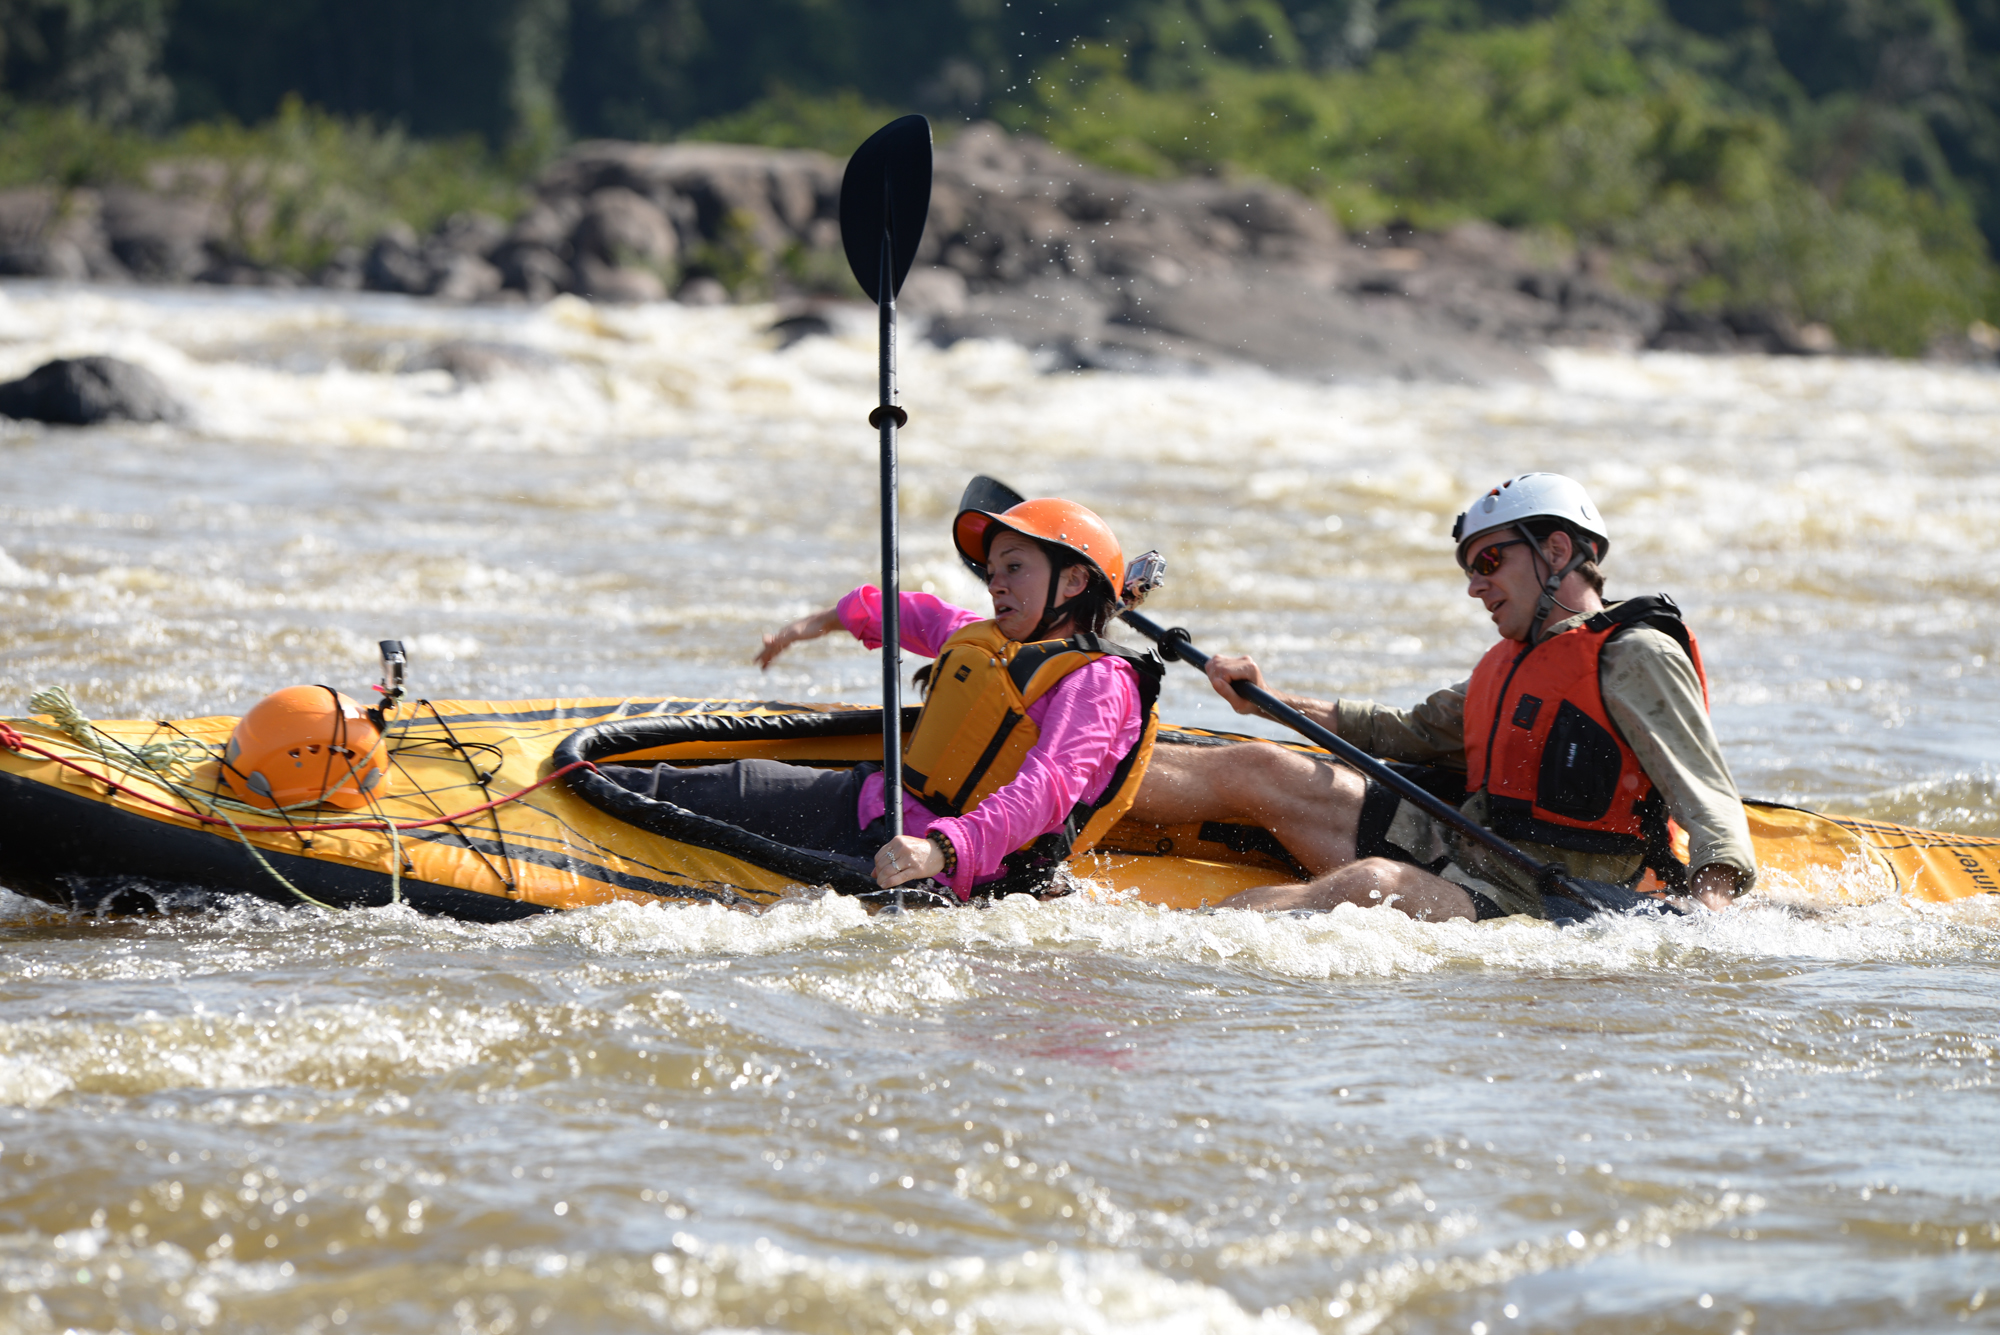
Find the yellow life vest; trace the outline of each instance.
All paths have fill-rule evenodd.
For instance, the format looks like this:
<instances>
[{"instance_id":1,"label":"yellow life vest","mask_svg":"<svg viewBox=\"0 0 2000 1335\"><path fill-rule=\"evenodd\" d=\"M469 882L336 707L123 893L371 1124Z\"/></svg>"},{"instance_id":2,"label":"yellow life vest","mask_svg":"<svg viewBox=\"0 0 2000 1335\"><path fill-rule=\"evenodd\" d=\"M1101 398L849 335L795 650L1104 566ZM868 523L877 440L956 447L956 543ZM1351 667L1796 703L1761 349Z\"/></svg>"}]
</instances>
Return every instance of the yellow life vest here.
<instances>
[{"instance_id":1,"label":"yellow life vest","mask_svg":"<svg viewBox=\"0 0 2000 1335\"><path fill-rule=\"evenodd\" d=\"M1087 633L1066 639L1024 643L1007 640L991 619L967 625L946 641L930 670L927 700L904 746L903 786L937 815L962 815L1017 776L1040 731L1026 710L1072 672L1109 655L1121 658L1134 668L1140 687L1143 723L1140 739L1124 757L1097 803L1080 803L1060 828L1022 846L1047 866L1092 847L1131 806L1158 733L1157 699L1164 668L1159 659Z\"/></svg>"}]
</instances>

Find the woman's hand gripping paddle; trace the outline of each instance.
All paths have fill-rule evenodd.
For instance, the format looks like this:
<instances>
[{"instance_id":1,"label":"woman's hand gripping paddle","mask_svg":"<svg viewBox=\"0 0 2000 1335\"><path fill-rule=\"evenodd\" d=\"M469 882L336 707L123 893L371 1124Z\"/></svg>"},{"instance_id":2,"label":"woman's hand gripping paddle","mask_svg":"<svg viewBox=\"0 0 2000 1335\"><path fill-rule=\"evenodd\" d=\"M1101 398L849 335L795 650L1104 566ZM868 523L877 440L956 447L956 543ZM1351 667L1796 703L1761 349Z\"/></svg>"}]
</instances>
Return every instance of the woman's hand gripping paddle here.
<instances>
[{"instance_id":1,"label":"woman's hand gripping paddle","mask_svg":"<svg viewBox=\"0 0 2000 1335\"><path fill-rule=\"evenodd\" d=\"M925 117L913 115L893 121L876 132L853 153L843 176L839 210L843 247L858 284L878 306L879 402L868 420L879 431L882 581L883 731L886 816L892 839L902 836L899 581L897 431L908 419L896 402L896 297L911 267L925 226L932 180L931 130Z\"/></svg>"},{"instance_id":2,"label":"woman's hand gripping paddle","mask_svg":"<svg viewBox=\"0 0 2000 1335\"><path fill-rule=\"evenodd\" d=\"M1681 912L1669 903L1614 884L1571 877L1552 864L1544 864L1379 761L1253 683L1237 681L1232 688L1273 718L1367 775L1534 877L1553 920L1575 921L1599 912ZM1195 646L1185 629L1165 629L1135 609L1121 611L1120 617L1155 644L1169 661L1178 659L1201 671L1210 656ZM984 475L973 477L961 501L961 509L1005 510L1025 499L1004 484Z\"/></svg>"}]
</instances>

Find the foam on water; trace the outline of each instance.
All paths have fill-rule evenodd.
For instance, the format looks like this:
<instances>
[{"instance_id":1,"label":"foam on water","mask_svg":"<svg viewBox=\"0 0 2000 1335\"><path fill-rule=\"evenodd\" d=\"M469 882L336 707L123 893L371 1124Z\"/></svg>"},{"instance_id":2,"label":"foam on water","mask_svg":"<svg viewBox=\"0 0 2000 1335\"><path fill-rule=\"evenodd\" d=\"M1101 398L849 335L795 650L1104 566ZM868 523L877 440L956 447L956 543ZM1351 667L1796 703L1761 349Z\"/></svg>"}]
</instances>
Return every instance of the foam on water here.
<instances>
[{"instance_id":1,"label":"foam on water","mask_svg":"<svg viewBox=\"0 0 2000 1335\"><path fill-rule=\"evenodd\" d=\"M30 1021L0 1026L0 1052L38 1052L12 1069L0 1063L0 1101L39 1106L63 1091L127 1096L176 1089L233 1089L299 1086L335 1090L382 1084L413 1073L438 1074L503 1060L544 1017L532 1013L385 1007L379 1004L350 1003L231 1014L144 1015L116 1022Z\"/></svg>"},{"instance_id":2,"label":"foam on water","mask_svg":"<svg viewBox=\"0 0 2000 1335\"><path fill-rule=\"evenodd\" d=\"M1134 961L1199 961L1224 969L1302 978L1421 976L1440 969L1484 968L1582 975L1712 968L1720 960L1920 962L1986 958L2000 948L2000 903L1990 896L1937 905L1899 899L1835 908L1750 904L1725 914L1699 912L1687 918L1603 921L1570 928L1521 919L1431 924L1346 906L1326 914L1272 915L1233 910L1193 913L1150 907L1114 896L1086 894L1045 903L1017 894L982 910L919 912L900 918L870 918L854 900L831 895L791 900L755 916L708 905L662 906L609 905L501 927L437 929L474 949L482 937L499 949L569 945L616 958L779 954L842 943L907 950L1101 952ZM918 971L902 975L894 1008L918 1008L951 992L951 985Z\"/></svg>"},{"instance_id":3,"label":"foam on water","mask_svg":"<svg viewBox=\"0 0 2000 1335\"><path fill-rule=\"evenodd\" d=\"M708 906L607 906L513 924L478 926L423 919L402 908L332 915L256 909L148 924L136 943L152 957L133 970L129 951L107 947L71 971L18 951L1 974L12 993L65 976L122 984L108 1008L70 1004L61 1017L0 1020L0 1105L39 1108L68 1093L137 1097L169 1090L308 1089L329 1092L393 1087L411 1078L510 1069L507 1085L539 1083L570 1064L551 1050L551 1036L603 1026L566 986L538 997L457 997L425 987L404 998L373 996L367 978L394 974L410 959L476 978L512 959L536 958L538 969L610 969L605 984L639 989L612 1028L635 1023L680 1036L709 1032L729 1047L745 1038L733 1010L649 984L644 960L724 964L767 958L772 966L744 981L761 996L795 995L827 1014L822 1026L883 1016L918 1022L1005 1001L1056 960L1149 973L1191 969L1206 988L1276 980L1395 979L1473 973L1635 983L1738 972L1769 977L1841 963L1929 966L1993 959L2000 944L2000 906L1987 897L1943 906L1892 902L1813 912L1752 904L1727 914L1558 927L1525 920L1433 924L1347 907L1316 916L1173 912L1089 894L1045 904L1017 895L983 910L869 918L854 901L831 895L786 902L759 916ZM235 982L223 1003L131 1011L119 1000L152 979L202 977ZM10 897L16 922L40 912Z\"/></svg>"},{"instance_id":4,"label":"foam on water","mask_svg":"<svg viewBox=\"0 0 2000 1335\"><path fill-rule=\"evenodd\" d=\"M1944 1329L1984 1318L2000 1236L1991 1154L2000 899L1910 904L1857 870L1716 915L1560 929L1533 922L1423 925L1379 910L1300 917L1157 911L1105 894L872 918L854 901L803 890L760 916L709 906L617 905L496 926L244 904L153 919L80 919L0 896L0 1328L34 1330L1061 1330ZM768 309L457 309L389 298L64 289L29 284L0 289L0 376L58 355L112 352L158 371L195 411L191 425L71 431L0 422L1 714L61 683L95 716L225 713L298 680L362 686L379 637L411 643L419 690L436 698L678 694L873 700L873 658L830 640L798 648L765 677L745 665L758 634L868 578L875 551L872 322L837 314L837 334L778 349ZM1672 591L1702 637L1727 755L1746 792L1947 828L1992 832L1999 807L2000 375L1897 363L1549 353L1547 383L1485 387L1041 374L1018 348L905 343L905 578L976 605L944 527L969 472L1081 497L1174 565L1155 612L1213 649L1249 649L1288 688L1408 702L1462 675L1491 636L1449 565L1450 518L1478 488L1530 467L1577 473L1613 520L1612 592ZM1167 689L1169 720L1239 725L1189 672Z\"/></svg>"},{"instance_id":5,"label":"foam on water","mask_svg":"<svg viewBox=\"0 0 2000 1335\"><path fill-rule=\"evenodd\" d=\"M719 1332L806 1327L1002 1335L1294 1335L1313 1327L1276 1311L1247 1312L1226 1294L1206 1285L1171 1279L1115 1253L1031 1252L993 1261L843 1263L798 1255L763 1240L747 1247L710 1247L685 1234L649 1258L546 1249L486 1250L457 1265L424 1264L388 1277L370 1305L328 1294L291 1264L245 1266L196 1256L170 1243L145 1244L98 1227L47 1239L0 1239L0 1285L17 1298L0 1302L11 1328L25 1333L62 1330L49 1306L103 1310L93 1285L107 1275L155 1330L214 1325L222 1298L249 1320L289 1311L315 1311L366 1328L372 1314L443 1298L456 1329L501 1332L563 1322Z\"/></svg>"},{"instance_id":6,"label":"foam on water","mask_svg":"<svg viewBox=\"0 0 2000 1335\"><path fill-rule=\"evenodd\" d=\"M1567 928L1525 919L1431 923L1345 906L1326 914L1271 915L1230 909L1192 913L1154 907L1086 884L1081 893L1046 903L1021 894L975 909L873 916L857 899L804 890L757 914L706 904L610 904L511 923L467 925L394 908L336 914L239 904L215 914L150 923L124 944L108 941L70 977L131 981L363 961L383 950L432 949L476 956L559 949L581 958L691 960L786 955L844 944L920 951L1100 951L1135 961L1202 961L1221 967L1303 978L1421 975L1454 967L1571 972L1676 970L1726 959L1927 961L1987 957L2000 947L2000 900L1986 895L1940 905L1874 893L1842 906L1838 887L1748 900L1729 913L1599 921ZM916 1010L953 992L957 985L917 971L882 980L891 989L869 1004ZM0 925L44 919L46 908L0 891ZM0 979L51 980L51 968L31 955L15 955L0 972ZM148 951L175 937L185 939L189 955L168 961ZM318 924L302 936L301 920Z\"/></svg>"}]
</instances>

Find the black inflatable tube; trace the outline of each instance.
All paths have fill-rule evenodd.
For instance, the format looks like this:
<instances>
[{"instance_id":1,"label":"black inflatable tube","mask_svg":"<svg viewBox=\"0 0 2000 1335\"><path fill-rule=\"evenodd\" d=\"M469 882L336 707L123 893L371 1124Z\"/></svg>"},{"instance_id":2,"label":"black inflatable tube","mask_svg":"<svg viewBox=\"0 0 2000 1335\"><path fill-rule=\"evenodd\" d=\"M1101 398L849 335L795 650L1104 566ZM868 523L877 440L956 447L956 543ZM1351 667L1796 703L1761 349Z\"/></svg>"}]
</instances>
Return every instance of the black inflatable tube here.
<instances>
[{"instance_id":1,"label":"black inflatable tube","mask_svg":"<svg viewBox=\"0 0 2000 1335\"><path fill-rule=\"evenodd\" d=\"M641 796L590 770L577 770L564 779L581 800L628 825L680 842L722 853L778 873L804 885L825 885L842 894L862 896L881 893L874 881L841 863L767 839L676 805ZM595 762L676 743L770 741L853 736L881 736L882 710L863 709L759 715L697 714L645 717L596 725L576 731L559 744L551 758L552 771L579 761ZM903 710L905 731L914 726L917 709Z\"/></svg>"},{"instance_id":2,"label":"black inflatable tube","mask_svg":"<svg viewBox=\"0 0 2000 1335\"><path fill-rule=\"evenodd\" d=\"M41 901L84 911L138 907L133 896L160 898L181 894L243 893L297 908L302 902L269 874L232 835L169 824L14 774L0 774L0 884ZM391 878L385 874L304 856L260 848L269 864L307 896L335 908L383 907L391 902ZM511 921L550 911L534 903L406 878L401 883L401 900L420 912L477 922Z\"/></svg>"}]
</instances>

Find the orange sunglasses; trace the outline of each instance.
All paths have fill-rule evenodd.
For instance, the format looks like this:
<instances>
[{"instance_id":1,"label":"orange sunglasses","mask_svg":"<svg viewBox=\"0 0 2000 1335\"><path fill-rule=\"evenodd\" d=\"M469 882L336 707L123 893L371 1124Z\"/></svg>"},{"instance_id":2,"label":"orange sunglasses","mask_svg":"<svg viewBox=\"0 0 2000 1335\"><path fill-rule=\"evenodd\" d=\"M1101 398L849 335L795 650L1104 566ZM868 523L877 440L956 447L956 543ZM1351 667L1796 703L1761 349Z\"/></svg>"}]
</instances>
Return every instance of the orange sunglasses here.
<instances>
[{"instance_id":1,"label":"orange sunglasses","mask_svg":"<svg viewBox=\"0 0 2000 1335\"><path fill-rule=\"evenodd\" d=\"M1492 544L1479 550L1463 563L1463 567L1468 574L1483 577L1491 577L1503 564L1505 550L1513 546L1526 545L1526 539L1517 538Z\"/></svg>"}]
</instances>

